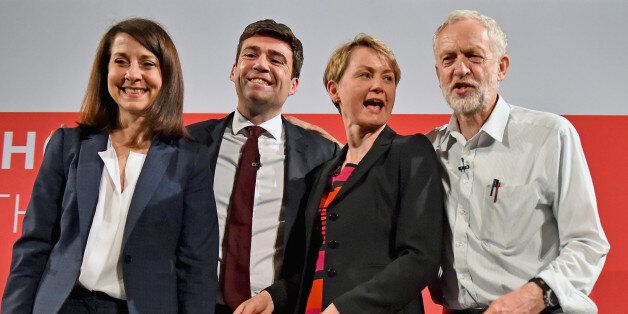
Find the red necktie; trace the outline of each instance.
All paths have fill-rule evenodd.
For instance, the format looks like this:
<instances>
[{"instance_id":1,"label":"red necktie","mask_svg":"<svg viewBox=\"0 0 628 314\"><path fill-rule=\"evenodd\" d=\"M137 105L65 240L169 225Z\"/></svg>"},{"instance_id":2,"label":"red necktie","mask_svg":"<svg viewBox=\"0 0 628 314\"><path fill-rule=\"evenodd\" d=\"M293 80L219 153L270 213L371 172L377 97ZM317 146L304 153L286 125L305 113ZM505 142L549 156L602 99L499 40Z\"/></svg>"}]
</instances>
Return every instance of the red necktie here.
<instances>
[{"instance_id":1,"label":"red necktie","mask_svg":"<svg viewBox=\"0 0 628 314\"><path fill-rule=\"evenodd\" d=\"M250 262L252 227L252 220L256 175L260 165L260 157L258 145L258 138L265 130L258 126L251 126L247 128L249 134L247 140L243 146L230 203L231 208L228 217L225 239L227 243L223 260L224 264L223 285L223 299L226 305L233 310L240 304L251 297L250 276Z\"/></svg>"}]
</instances>

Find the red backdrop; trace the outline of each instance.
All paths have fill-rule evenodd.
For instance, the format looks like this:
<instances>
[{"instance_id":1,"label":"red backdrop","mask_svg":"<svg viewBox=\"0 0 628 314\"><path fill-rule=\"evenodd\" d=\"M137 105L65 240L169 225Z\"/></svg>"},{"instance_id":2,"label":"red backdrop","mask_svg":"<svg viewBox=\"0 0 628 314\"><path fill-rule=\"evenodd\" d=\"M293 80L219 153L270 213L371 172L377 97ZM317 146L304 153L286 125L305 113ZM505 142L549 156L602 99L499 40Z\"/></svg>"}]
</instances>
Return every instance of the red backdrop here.
<instances>
[{"instance_id":1,"label":"red backdrop","mask_svg":"<svg viewBox=\"0 0 628 314\"><path fill-rule=\"evenodd\" d=\"M628 221L628 213L623 211L628 200L628 184L624 184L628 177L628 144L624 137L628 134L628 116L565 115L571 121L579 132L594 182L602 224L611 244L611 250L602 273L591 295L598 305L600 313L612 313L623 307L624 288L622 284L628 281L628 241L622 235L623 224ZM1 159L0 178L0 291L3 291L10 265L12 245L21 232L21 222L30 197L32 185L42 159L45 142L51 132L61 125L74 126L78 115L74 113L0 113L0 155ZM400 134L425 133L437 126L445 123L449 120L449 115L430 115L409 114L392 116L389 125ZM344 139L344 133L339 116L334 114L295 114L299 118L319 125L326 129L339 139ZM225 114L186 114L185 119L187 124L211 118L221 117ZM439 306L433 305L427 296L426 301L426 313L440 313Z\"/></svg>"}]
</instances>

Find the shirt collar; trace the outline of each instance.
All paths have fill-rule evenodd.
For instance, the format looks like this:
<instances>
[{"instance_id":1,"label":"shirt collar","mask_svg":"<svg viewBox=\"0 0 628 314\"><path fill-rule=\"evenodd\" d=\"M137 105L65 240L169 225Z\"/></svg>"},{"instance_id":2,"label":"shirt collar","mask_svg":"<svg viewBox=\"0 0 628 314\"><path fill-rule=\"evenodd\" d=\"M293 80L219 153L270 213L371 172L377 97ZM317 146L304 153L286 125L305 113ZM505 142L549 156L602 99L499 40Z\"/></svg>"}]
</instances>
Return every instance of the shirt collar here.
<instances>
[{"instance_id":1,"label":"shirt collar","mask_svg":"<svg viewBox=\"0 0 628 314\"><path fill-rule=\"evenodd\" d=\"M277 140L281 139L281 137L283 130L283 124L280 113L259 125L261 127L266 131L264 134L270 134L270 136ZM253 126L254 124L236 110L232 122L232 131L234 135L239 134L245 128L249 126Z\"/></svg>"},{"instance_id":2,"label":"shirt collar","mask_svg":"<svg viewBox=\"0 0 628 314\"><path fill-rule=\"evenodd\" d=\"M510 107L502 97L498 95L498 101L491 114L479 131L483 131L497 141L502 142L504 133L508 120L510 112Z\"/></svg>"},{"instance_id":3,"label":"shirt collar","mask_svg":"<svg viewBox=\"0 0 628 314\"><path fill-rule=\"evenodd\" d=\"M510 105L498 94L498 100L489 117L480 129L480 133L485 133L497 141L502 142L503 137L510 113ZM447 137L451 136L451 132L460 132L457 120L453 113L447 126Z\"/></svg>"}]
</instances>

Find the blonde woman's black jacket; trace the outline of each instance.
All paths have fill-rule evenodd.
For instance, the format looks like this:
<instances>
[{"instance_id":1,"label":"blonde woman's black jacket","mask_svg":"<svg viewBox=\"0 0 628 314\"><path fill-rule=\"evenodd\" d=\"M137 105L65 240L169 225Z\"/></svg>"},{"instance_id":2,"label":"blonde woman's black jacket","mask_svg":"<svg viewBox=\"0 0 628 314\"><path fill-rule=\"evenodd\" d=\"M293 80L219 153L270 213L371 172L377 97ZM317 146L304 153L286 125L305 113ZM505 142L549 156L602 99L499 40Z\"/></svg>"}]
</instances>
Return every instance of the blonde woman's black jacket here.
<instances>
[{"instance_id":1,"label":"blonde woman's black jacket","mask_svg":"<svg viewBox=\"0 0 628 314\"><path fill-rule=\"evenodd\" d=\"M360 162L327 209L326 242L336 241L333 248L328 246L325 257L325 273L323 293L323 310L332 302L341 313L423 313L421 290L437 276L441 253L443 208L442 187L439 164L429 140L424 135L400 136L387 126L380 134L367 154ZM312 179L312 187L307 205L300 216L304 231L300 237L295 233L289 244L295 247L303 247L305 258L300 265L291 265L292 273L284 273L284 278L267 289L273 298L276 312L303 313L314 271L320 237L315 228L320 200L325 190L329 177L345 159L346 146L337 157L320 167Z\"/></svg>"}]
</instances>

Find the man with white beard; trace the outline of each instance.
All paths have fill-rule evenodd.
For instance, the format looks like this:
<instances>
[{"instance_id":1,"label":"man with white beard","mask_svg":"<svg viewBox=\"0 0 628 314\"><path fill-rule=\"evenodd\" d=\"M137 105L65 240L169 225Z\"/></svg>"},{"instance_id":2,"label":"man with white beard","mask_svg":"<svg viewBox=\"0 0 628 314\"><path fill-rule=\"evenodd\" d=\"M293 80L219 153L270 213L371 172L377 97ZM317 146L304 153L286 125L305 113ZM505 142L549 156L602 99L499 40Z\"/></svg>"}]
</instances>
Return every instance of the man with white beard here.
<instances>
[{"instance_id":1,"label":"man with white beard","mask_svg":"<svg viewBox=\"0 0 628 314\"><path fill-rule=\"evenodd\" d=\"M436 129L429 134L443 167L443 182L446 193L446 208L449 225L445 233L442 271L438 283L430 287L434 300L445 306L447 313L594 313L598 308L588 296L603 267L609 244L601 227L591 178L577 132L567 120L557 115L530 110L508 104L498 92L499 83L505 78L510 61L506 51L506 36L494 20L475 11L458 10L452 12L435 33L433 43L437 75L443 94L453 111L449 124Z\"/></svg>"}]
</instances>

